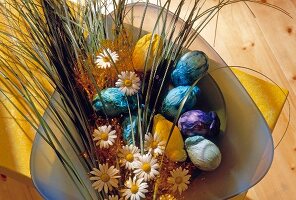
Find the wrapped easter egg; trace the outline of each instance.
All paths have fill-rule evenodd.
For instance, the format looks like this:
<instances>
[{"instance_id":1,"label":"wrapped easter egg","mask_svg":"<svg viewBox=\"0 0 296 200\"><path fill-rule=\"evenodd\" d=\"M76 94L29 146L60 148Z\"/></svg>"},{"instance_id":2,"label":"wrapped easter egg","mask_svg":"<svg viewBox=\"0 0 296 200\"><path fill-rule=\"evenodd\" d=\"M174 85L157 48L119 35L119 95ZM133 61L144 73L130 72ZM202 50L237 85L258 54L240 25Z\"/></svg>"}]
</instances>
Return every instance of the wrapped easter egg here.
<instances>
[{"instance_id":1,"label":"wrapped easter egg","mask_svg":"<svg viewBox=\"0 0 296 200\"><path fill-rule=\"evenodd\" d=\"M163 43L161 38L159 35L155 34L154 35L152 40L152 34L153 33L149 33L140 38L136 44L132 55L132 59L134 67L135 70L143 72L145 67L146 57L148 56L148 58L146 67L146 71L150 71L153 64L155 57L157 62L158 57L159 58L162 51L162 47ZM151 50L150 48L149 56L148 53L150 44L151 43Z\"/></svg>"},{"instance_id":2,"label":"wrapped easter egg","mask_svg":"<svg viewBox=\"0 0 296 200\"><path fill-rule=\"evenodd\" d=\"M122 132L124 142L128 145L133 144L133 138L132 133L134 133L135 142L136 140L137 142L138 133L137 135L138 125L138 120L137 116L133 115L132 114L131 118L128 116L125 117L122 123L123 134Z\"/></svg>"},{"instance_id":3,"label":"wrapped easter egg","mask_svg":"<svg viewBox=\"0 0 296 200\"><path fill-rule=\"evenodd\" d=\"M216 113L216 112L212 111L207 113L200 110L192 110L186 112L182 114L178 121L178 126L184 136L192 136L196 135L209 136L215 136L219 134L220 130L220 122L219 118Z\"/></svg>"},{"instance_id":4,"label":"wrapped easter egg","mask_svg":"<svg viewBox=\"0 0 296 200\"><path fill-rule=\"evenodd\" d=\"M161 111L164 116L169 118L173 118L177 115L179 107L187 92L188 91L190 90L191 86L179 86L175 88L174 88L168 92L168 93L164 99L162 104ZM182 110L182 113L192 109L197 103L198 97L200 94L200 89L196 86L195 86L189 95L184 106Z\"/></svg>"},{"instance_id":5,"label":"wrapped easter egg","mask_svg":"<svg viewBox=\"0 0 296 200\"><path fill-rule=\"evenodd\" d=\"M136 96L129 96L127 101L125 95L121 92L119 88L109 88L102 90L100 93L101 99L97 94L94 98L92 103L94 110L98 112L102 112L105 111L107 116L112 117L113 117L117 116L121 114L128 113L128 104L131 110L134 110L137 106L137 101Z\"/></svg>"},{"instance_id":6,"label":"wrapped easter egg","mask_svg":"<svg viewBox=\"0 0 296 200\"><path fill-rule=\"evenodd\" d=\"M172 161L178 162L185 161L187 157L186 151L184 149L184 142L180 131L177 126L175 126L165 152L166 156ZM161 114L158 114L154 116L152 133L154 134L158 134L162 141L164 141L167 143L169 136L173 123L164 118Z\"/></svg>"},{"instance_id":7,"label":"wrapped easter egg","mask_svg":"<svg viewBox=\"0 0 296 200\"><path fill-rule=\"evenodd\" d=\"M221 154L219 148L212 142L208 140L201 136L192 136L194 137L189 137L185 140L185 144L188 155L193 164L198 168L205 171L210 171L214 170L220 165L221 161Z\"/></svg>"},{"instance_id":8,"label":"wrapped easter egg","mask_svg":"<svg viewBox=\"0 0 296 200\"><path fill-rule=\"evenodd\" d=\"M176 67L171 74L171 79L173 83L175 86L179 86L183 85L183 86L187 85L191 85L201 76L207 71L209 66L208 63L208 59L205 53L201 51L190 51L183 55L177 63Z\"/></svg>"}]
</instances>

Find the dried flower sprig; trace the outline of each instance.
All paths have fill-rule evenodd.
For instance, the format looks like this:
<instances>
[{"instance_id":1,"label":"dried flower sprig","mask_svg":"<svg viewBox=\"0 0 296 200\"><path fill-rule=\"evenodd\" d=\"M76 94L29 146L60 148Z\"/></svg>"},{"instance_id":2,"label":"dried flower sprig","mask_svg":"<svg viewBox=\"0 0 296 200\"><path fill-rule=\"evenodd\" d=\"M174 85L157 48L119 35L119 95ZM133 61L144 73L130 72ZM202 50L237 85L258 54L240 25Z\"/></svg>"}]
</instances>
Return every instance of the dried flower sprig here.
<instances>
[{"instance_id":1,"label":"dried flower sprig","mask_svg":"<svg viewBox=\"0 0 296 200\"><path fill-rule=\"evenodd\" d=\"M139 77L134 73L136 72L124 71L126 72L121 72L118 76L119 80L115 83L116 87L119 87L122 92L128 96L134 95L140 88L140 81Z\"/></svg>"},{"instance_id":2,"label":"dried flower sprig","mask_svg":"<svg viewBox=\"0 0 296 200\"><path fill-rule=\"evenodd\" d=\"M102 53L101 53L96 57L95 64L96 64L98 68L100 68L104 69L109 68L118 61L118 57L119 57L117 53L116 52L112 52L109 48L105 49L104 49Z\"/></svg>"},{"instance_id":3,"label":"dried flower sprig","mask_svg":"<svg viewBox=\"0 0 296 200\"><path fill-rule=\"evenodd\" d=\"M101 148L108 148L114 144L115 140L115 138L117 138L116 132L115 130L111 130L112 127L110 125L108 126L105 125L105 126L98 127L98 129L95 129L93 134L94 140L98 142L95 144Z\"/></svg>"},{"instance_id":4,"label":"dried flower sprig","mask_svg":"<svg viewBox=\"0 0 296 200\"><path fill-rule=\"evenodd\" d=\"M135 175L141 178L144 178L145 181L147 181L155 179L158 174L159 176L159 174L158 170L159 166L157 159L153 158L151 154L149 152L148 154L139 156L138 161L136 161L135 165L135 169L134 171Z\"/></svg>"},{"instance_id":5,"label":"dried flower sprig","mask_svg":"<svg viewBox=\"0 0 296 200\"><path fill-rule=\"evenodd\" d=\"M179 167L177 169L170 172L171 173L171 177L168 178L168 183L172 185L172 191L174 192L178 190L179 194L180 194L188 188L189 180L191 176L191 175L188 174L189 171L187 170L185 170Z\"/></svg>"},{"instance_id":6,"label":"dried flower sprig","mask_svg":"<svg viewBox=\"0 0 296 200\"><path fill-rule=\"evenodd\" d=\"M106 164L99 164L99 169L95 168L92 169L94 170L90 172L90 173L95 176L90 177L90 180L95 181L92 185L98 192L104 190L105 193L108 194L108 191L112 191L114 187L115 188L118 188L118 183L119 183L118 179L121 177L118 174L119 170L117 170L114 166L108 167L108 163Z\"/></svg>"},{"instance_id":7,"label":"dried flower sprig","mask_svg":"<svg viewBox=\"0 0 296 200\"><path fill-rule=\"evenodd\" d=\"M141 178L137 179L135 176L132 180L131 176L126 182L125 184L126 188L121 191L123 193L122 195L125 199L138 200L139 200L146 197L145 194L146 193L148 192L148 184L143 180L145 179Z\"/></svg>"},{"instance_id":8,"label":"dried flower sprig","mask_svg":"<svg viewBox=\"0 0 296 200\"><path fill-rule=\"evenodd\" d=\"M121 164L121 166L126 166L124 167L130 170L131 170L135 168L136 161L139 159L140 155L140 151L137 146L131 145L125 145L127 146L123 146L119 151L118 156L120 160Z\"/></svg>"},{"instance_id":9,"label":"dried flower sprig","mask_svg":"<svg viewBox=\"0 0 296 200\"><path fill-rule=\"evenodd\" d=\"M152 155L159 156L157 155L162 155L164 151L166 142L162 140L161 139L157 133L156 132L153 136L151 133L149 133L145 135L145 150L149 151Z\"/></svg>"}]
</instances>

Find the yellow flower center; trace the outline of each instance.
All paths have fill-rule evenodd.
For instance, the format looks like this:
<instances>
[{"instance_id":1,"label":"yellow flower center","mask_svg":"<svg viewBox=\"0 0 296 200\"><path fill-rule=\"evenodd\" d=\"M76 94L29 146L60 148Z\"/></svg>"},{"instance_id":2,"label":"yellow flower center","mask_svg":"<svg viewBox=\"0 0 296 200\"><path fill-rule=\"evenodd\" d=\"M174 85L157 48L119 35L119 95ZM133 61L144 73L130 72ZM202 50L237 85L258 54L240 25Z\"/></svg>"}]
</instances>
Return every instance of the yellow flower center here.
<instances>
[{"instance_id":1,"label":"yellow flower center","mask_svg":"<svg viewBox=\"0 0 296 200\"><path fill-rule=\"evenodd\" d=\"M142 170L147 173L151 171L151 167L150 163L144 163L142 166Z\"/></svg>"},{"instance_id":2,"label":"yellow flower center","mask_svg":"<svg viewBox=\"0 0 296 200\"><path fill-rule=\"evenodd\" d=\"M108 139L108 133L103 132L102 134L101 132L101 140L107 141Z\"/></svg>"},{"instance_id":3,"label":"yellow flower center","mask_svg":"<svg viewBox=\"0 0 296 200\"><path fill-rule=\"evenodd\" d=\"M127 87L131 87L132 85L132 81L129 79L127 79L124 81L124 85Z\"/></svg>"},{"instance_id":4,"label":"yellow flower center","mask_svg":"<svg viewBox=\"0 0 296 200\"><path fill-rule=\"evenodd\" d=\"M175 183L177 184L181 184L183 181L182 177L178 176L175 178Z\"/></svg>"},{"instance_id":5,"label":"yellow flower center","mask_svg":"<svg viewBox=\"0 0 296 200\"><path fill-rule=\"evenodd\" d=\"M167 194L163 195L161 195L159 199L160 200L176 200L176 199L173 195Z\"/></svg>"},{"instance_id":6,"label":"yellow flower center","mask_svg":"<svg viewBox=\"0 0 296 200\"><path fill-rule=\"evenodd\" d=\"M110 58L107 56L105 56L102 58L103 62L110 62Z\"/></svg>"},{"instance_id":7,"label":"yellow flower center","mask_svg":"<svg viewBox=\"0 0 296 200\"><path fill-rule=\"evenodd\" d=\"M136 194L138 192L139 188L137 185L133 184L130 189L131 193Z\"/></svg>"},{"instance_id":8,"label":"yellow flower center","mask_svg":"<svg viewBox=\"0 0 296 200\"><path fill-rule=\"evenodd\" d=\"M150 146L151 146L152 149L156 149L158 146L158 142L157 141L153 141Z\"/></svg>"},{"instance_id":9,"label":"yellow flower center","mask_svg":"<svg viewBox=\"0 0 296 200\"><path fill-rule=\"evenodd\" d=\"M108 182L110 180L110 176L106 173L103 173L100 177L100 179L104 182Z\"/></svg>"},{"instance_id":10,"label":"yellow flower center","mask_svg":"<svg viewBox=\"0 0 296 200\"><path fill-rule=\"evenodd\" d=\"M134 157L132 153L130 153L126 155L126 159L128 162L132 162L134 159Z\"/></svg>"}]
</instances>

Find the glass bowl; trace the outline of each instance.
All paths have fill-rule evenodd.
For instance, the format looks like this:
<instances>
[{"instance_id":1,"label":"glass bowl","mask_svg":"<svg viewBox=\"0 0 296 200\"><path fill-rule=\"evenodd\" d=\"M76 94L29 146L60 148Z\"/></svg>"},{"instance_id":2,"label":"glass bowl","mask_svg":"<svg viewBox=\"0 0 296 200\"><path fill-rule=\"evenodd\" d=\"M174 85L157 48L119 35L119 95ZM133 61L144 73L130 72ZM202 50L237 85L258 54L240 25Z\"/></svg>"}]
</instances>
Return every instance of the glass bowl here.
<instances>
[{"instance_id":1,"label":"glass bowl","mask_svg":"<svg viewBox=\"0 0 296 200\"><path fill-rule=\"evenodd\" d=\"M204 51L210 59L210 76L205 77L200 83L201 89L205 88L204 97L208 100L207 105L209 110L215 110L218 114L221 120L221 133L217 142L222 154L222 160L221 164L215 171L202 173L192 180L188 190L183 193L185 199L200 199L204 200L219 199L227 199L237 195L249 189L261 180L265 175L269 169L273 159L273 142L270 131L266 122L255 104L244 88L233 73L229 68L225 68L213 71L213 70L227 65L207 42L199 35L188 49ZM43 197L47 199L82 199L67 173L49 145L37 134L34 141L31 157L31 173L34 184ZM147 32L151 32L157 16L160 11L158 6L153 5L149 5L144 23L143 30ZM87 188L92 186L77 157L73 156L74 153L64 137L59 140L68 152L73 161L73 165L80 169L79 173L85 180ZM136 36L145 4L138 3L132 5L134 10L133 31ZM45 116L49 124L53 124L48 116L51 116L50 111L46 111ZM180 18L177 23L176 30L181 27L183 22ZM64 121L69 124L69 127L74 126L69 119L64 118ZM171 20L173 15L169 12L167 22ZM56 92L53 99L58 99L58 95ZM58 135L58 128L52 127ZM72 133L75 134L74 128ZM94 193L90 194L95 197Z\"/></svg>"}]
</instances>

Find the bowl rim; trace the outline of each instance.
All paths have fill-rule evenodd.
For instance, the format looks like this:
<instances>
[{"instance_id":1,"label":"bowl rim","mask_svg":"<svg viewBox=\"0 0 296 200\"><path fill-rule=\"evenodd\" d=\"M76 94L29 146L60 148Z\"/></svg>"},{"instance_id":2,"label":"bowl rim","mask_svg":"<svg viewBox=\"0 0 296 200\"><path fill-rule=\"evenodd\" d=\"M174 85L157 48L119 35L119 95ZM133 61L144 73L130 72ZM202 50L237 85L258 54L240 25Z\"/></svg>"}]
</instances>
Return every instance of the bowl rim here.
<instances>
[{"instance_id":1,"label":"bowl rim","mask_svg":"<svg viewBox=\"0 0 296 200\"><path fill-rule=\"evenodd\" d=\"M199 39L213 52L218 56L220 60L219 64L222 65L222 64L228 67L224 69L229 71L236 80L242 87L242 88L252 102L257 111L262 119L263 122L266 127L268 127L266 120L261 113L258 107L243 85L241 83L237 77L231 69L225 62L221 57L215 50L203 37L199 35ZM43 139L42 138L37 132L34 138L30 159L30 170L32 178L32 181L35 187L42 197L46 199L45 195L41 190L36 181L36 178L32 172L34 169L33 163L34 155L36 152L38 148L38 142ZM272 164L273 159L274 155L274 145L270 129L268 129L269 131L272 148L271 157L271 161L268 165L267 170L258 178L254 181L248 186L243 189L237 191L233 194L229 196L228 196L224 199L228 199L236 196L243 193L248 190L262 180L268 172ZM209 76L217 87L223 99L223 103L226 111L227 106L225 102L224 96L218 84L211 74L208 74ZM146 2L139 2L137 3L131 3L126 6L145 6ZM158 9L160 8L160 6L150 3L149 3L148 7L152 7ZM227 122L227 113L225 110L225 121ZM173 15L172 11L167 10L165 11L170 13L169 14ZM184 23L184 20L181 18L177 19ZM226 123L225 130L226 133L227 131L227 125L228 123Z\"/></svg>"}]
</instances>

